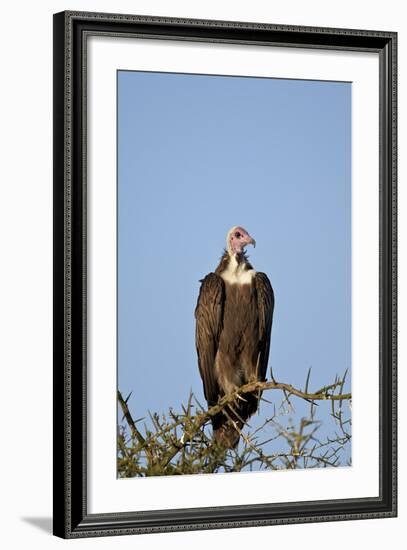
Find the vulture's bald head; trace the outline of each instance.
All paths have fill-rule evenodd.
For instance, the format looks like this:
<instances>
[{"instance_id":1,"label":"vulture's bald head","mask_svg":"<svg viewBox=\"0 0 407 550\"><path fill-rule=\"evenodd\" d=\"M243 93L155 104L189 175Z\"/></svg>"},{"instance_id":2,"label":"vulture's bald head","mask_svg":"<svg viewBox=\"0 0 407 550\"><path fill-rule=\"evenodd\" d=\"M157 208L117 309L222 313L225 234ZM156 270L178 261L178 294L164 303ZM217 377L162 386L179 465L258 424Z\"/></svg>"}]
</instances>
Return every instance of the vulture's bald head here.
<instances>
[{"instance_id":1,"label":"vulture's bald head","mask_svg":"<svg viewBox=\"0 0 407 550\"><path fill-rule=\"evenodd\" d=\"M229 254L233 255L238 254L243 252L245 247L249 244L251 244L255 247L256 243L246 230L240 226L233 226L229 231L227 235L227 249Z\"/></svg>"}]
</instances>

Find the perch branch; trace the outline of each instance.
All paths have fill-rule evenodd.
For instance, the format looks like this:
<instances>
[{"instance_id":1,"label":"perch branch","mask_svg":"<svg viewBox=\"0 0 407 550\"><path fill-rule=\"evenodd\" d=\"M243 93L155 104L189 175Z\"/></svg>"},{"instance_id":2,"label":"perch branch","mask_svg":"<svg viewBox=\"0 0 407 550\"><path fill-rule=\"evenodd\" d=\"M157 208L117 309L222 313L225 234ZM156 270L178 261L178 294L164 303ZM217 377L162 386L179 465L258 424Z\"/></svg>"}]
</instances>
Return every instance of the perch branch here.
<instances>
[{"instance_id":1,"label":"perch branch","mask_svg":"<svg viewBox=\"0 0 407 550\"><path fill-rule=\"evenodd\" d=\"M277 381L257 381L251 382L242 386L236 391L221 398L217 404L191 418L189 414L190 410L190 402L187 410L183 410L186 416L182 416L172 424L164 427L159 426L156 433L151 435L154 440L165 435L179 425L183 427L184 431L181 439L171 437L171 442L170 446L164 454L159 458L157 456L153 459L155 463L159 462L161 466L166 467L171 461L202 428L211 418L222 411L228 417L226 408L232 408L232 404L238 399L242 399L242 394L255 393L260 394L265 391L270 390L282 390L286 396L293 395L305 400L313 402L321 400L342 401L351 399L351 393L341 394L342 393L334 394L334 390L339 387L341 391L344 384L340 381L320 389L314 393L306 391L300 390L289 384L276 382ZM148 454L148 446L144 438L137 428L132 418L126 403L122 397L120 392L118 392L118 399L133 436L146 451ZM187 427L185 424L185 418L189 419Z\"/></svg>"}]
</instances>

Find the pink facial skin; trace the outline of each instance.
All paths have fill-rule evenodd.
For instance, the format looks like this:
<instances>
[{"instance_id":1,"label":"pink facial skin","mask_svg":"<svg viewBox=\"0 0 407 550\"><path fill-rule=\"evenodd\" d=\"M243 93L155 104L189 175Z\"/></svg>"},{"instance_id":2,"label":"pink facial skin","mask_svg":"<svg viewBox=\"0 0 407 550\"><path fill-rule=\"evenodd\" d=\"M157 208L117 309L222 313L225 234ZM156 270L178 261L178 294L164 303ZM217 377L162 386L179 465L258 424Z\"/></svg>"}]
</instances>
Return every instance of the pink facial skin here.
<instances>
[{"instance_id":1,"label":"pink facial skin","mask_svg":"<svg viewBox=\"0 0 407 550\"><path fill-rule=\"evenodd\" d=\"M230 250L233 254L237 254L242 253L245 247L249 244L252 244L255 248L256 242L243 227L236 226L230 236L229 241Z\"/></svg>"}]
</instances>

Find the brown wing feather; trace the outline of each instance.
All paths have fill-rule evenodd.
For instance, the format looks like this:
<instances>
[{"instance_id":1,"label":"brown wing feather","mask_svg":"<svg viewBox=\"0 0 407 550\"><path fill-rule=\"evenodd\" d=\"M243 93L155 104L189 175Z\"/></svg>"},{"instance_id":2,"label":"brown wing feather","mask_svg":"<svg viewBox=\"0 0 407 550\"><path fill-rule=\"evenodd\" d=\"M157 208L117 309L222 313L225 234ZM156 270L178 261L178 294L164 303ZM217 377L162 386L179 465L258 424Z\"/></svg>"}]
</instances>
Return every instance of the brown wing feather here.
<instances>
[{"instance_id":1,"label":"brown wing feather","mask_svg":"<svg viewBox=\"0 0 407 550\"><path fill-rule=\"evenodd\" d=\"M200 373L203 381L205 398L210 406L216 403L219 395L219 388L215 373L215 359L218 347L220 335L222 329L225 294L224 282L221 277L214 273L210 273L203 279L195 311L196 325L196 345L198 356L198 361Z\"/></svg>"},{"instance_id":2,"label":"brown wing feather","mask_svg":"<svg viewBox=\"0 0 407 550\"><path fill-rule=\"evenodd\" d=\"M274 306L274 293L270 281L265 273L258 272L255 277L255 281L257 293L259 317L259 335L260 339L259 344L259 351L260 355L259 360L259 377L262 381L266 379L267 367L269 355L271 334Z\"/></svg>"}]
</instances>

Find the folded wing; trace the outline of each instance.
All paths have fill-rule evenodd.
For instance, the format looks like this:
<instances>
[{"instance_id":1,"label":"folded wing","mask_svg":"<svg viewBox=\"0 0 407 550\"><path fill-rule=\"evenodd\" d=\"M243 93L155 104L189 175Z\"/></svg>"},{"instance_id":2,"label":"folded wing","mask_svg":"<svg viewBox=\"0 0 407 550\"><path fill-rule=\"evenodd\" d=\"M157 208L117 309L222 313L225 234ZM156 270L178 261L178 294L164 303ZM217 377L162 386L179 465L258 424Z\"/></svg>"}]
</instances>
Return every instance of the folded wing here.
<instances>
[{"instance_id":1,"label":"folded wing","mask_svg":"<svg viewBox=\"0 0 407 550\"><path fill-rule=\"evenodd\" d=\"M214 273L209 273L202 281L197 304L195 311L196 325L196 345L198 357L199 370L203 381L205 397L210 407L218 401L219 389L215 373L215 360L223 324L223 317L225 297L225 289L223 279Z\"/></svg>"},{"instance_id":2,"label":"folded wing","mask_svg":"<svg viewBox=\"0 0 407 550\"><path fill-rule=\"evenodd\" d=\"M257 272L255 278L255 282L257 293L259 320L259 379L264 381L266 377L270 346L272 324L274 308L274 293L270 282L266 274L261 272Z\"/></svg>"}]
</instances>

